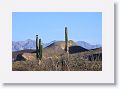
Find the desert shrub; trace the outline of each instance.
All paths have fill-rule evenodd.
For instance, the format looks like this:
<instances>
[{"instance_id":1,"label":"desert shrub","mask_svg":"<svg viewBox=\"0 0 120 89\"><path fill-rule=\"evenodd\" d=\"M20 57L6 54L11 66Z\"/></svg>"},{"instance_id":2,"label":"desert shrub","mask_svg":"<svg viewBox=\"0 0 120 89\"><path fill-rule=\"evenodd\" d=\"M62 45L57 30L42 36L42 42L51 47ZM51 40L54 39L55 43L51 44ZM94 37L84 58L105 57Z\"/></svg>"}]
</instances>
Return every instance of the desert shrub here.
<instances>
[{"instance_id":1,"label":"desert shrub","mask_svg":"<svg viewBox=\"0 0 120 89\"><path fill-rule=\"evenodd\" d=\"M80 58L80 54L69 55L66 53L64 53L58 56L54 56L56 55L49 57L46 58L46 57L41 60L41 64L39 65L37 60L35 61L16 61L12 63L12 70L15 71L102 71L102 61L98 59L99 60L94 60L92 61L86 60L81 57Z\"/></svg>"},{"instance_id":2,"label":"desert shrub","mask_svg":"<svg viewBox=\"0 0 120 89\"><path fill-rule=\"evenodd\" d=\"M38 64L38 62L36 61L16 61L12 63L12 70L14 71L18 70L16 71L33 71L34 68L37 68L36 64L37 66Z\"/></svg>"}]
</instances>

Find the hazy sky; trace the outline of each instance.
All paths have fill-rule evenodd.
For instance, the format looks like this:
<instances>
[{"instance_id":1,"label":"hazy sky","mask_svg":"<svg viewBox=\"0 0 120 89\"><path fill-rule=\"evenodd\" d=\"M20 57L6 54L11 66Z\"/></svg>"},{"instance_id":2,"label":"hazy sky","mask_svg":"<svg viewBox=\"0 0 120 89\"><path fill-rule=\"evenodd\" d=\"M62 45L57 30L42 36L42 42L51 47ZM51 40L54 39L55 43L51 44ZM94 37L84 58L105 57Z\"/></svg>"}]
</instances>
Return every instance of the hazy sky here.
<instances>
[{"instance_id":1,"label":"hazy sky","mask_svg":"<svg viewBox=\"0 0 120 89\"><path fill-rule=\"evenodd\" d=\"M35 37L37 33L41 39L42 37L42 42L45 43L52 42L50 41L57 40L64 40L64 31L65 25L68 29L68 33L69 39L76 41L85 41L92 44L102 44L102 13L100 12L13 12L12 15L12 40L15 41L22 41L27 39L31 39L35 40L36 39Z\"/></svg>"}]
</instances>

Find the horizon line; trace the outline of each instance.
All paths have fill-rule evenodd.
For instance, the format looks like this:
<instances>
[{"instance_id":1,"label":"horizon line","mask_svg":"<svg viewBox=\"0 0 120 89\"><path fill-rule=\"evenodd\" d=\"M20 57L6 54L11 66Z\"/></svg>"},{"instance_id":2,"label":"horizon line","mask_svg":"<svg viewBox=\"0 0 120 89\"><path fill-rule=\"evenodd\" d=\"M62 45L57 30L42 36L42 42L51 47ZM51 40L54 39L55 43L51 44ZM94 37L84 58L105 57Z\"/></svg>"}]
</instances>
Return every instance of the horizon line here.
<instances>
[{"instance_id":1,"label":"horizon line","mask_svg":"<svg viewBox=\"0 0 120 89\"><path fill-rule=\"evenodd\" d=\"M86 42L88 41L80 40L75 41L71 39L69 41L71 40L75 42L77 42L82 41L87 43L91 45L101 45L102 47L102 42L101 44L99 43L94 44L92 43ZM31 39L30 38L23 40L19 40L13 41L12 39L12 42L18 42L22 41L31 40L35 41L35 39ZM49 43L55 41L65 41L63 40L52 40L48 42L43 42L42 40L42 43Z\"/></svg>"}]
</instances>

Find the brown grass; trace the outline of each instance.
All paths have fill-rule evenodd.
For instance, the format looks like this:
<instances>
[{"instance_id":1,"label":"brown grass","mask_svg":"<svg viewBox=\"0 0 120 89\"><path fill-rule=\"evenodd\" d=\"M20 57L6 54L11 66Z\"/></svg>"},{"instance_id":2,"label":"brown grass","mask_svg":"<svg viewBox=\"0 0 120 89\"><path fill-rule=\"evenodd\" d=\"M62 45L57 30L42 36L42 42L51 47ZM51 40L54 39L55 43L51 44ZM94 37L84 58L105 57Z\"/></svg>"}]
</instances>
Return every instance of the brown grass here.
<instances>
[{"instance_id":1,"label":"brown grass","mask_svg":"<svg viewBox=\"0 0 120 89\"><path fill-rule=\"evenodd\" d=\"M42 59L40 65L38 64L38 60L34 61L17 61L12 63L12 70L15 71L102 71L102 61L90 61L82 59L80 59L77 55L76 57L70 56L68 54L64 54L60 56L49 57L45 59Z\"/></svg>"}]
</instances>

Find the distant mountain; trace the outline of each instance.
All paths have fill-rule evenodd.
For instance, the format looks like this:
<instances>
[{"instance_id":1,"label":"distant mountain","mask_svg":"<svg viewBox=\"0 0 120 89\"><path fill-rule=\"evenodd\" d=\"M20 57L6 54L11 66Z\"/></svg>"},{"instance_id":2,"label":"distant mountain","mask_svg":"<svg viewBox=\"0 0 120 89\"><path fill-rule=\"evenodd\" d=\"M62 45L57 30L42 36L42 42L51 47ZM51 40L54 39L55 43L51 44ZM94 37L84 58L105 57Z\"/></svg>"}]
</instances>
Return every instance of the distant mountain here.
<instances>
[{"instance_id":1,"label":"distant mountain","mask_svg":"<svg viewBox=\"0 0 120 89\"><path fill-rule=\"evenodd\" d=\"M84 41L77 41L76 44L82 47L87 49L91 49L100 48L102 46L100 44L92 45Z\"/></svg>"},{"instance_id":2,"label":"distant mountain","mask_svg":"<svg viewBox=\"0 0 120 89\"><path fill-rule=\"evenodd\" d=\"M28 49L35 49L36 48L36 44L35 40L28 39L24 41L16 41L18 42L12 41L12 51L18 51ZM56 40L52 41L49 43L44 43L46 44L42 43L43 47L44 48L57 41L54 41Z\"/></svg>"},{"instance_id":3,"label":"distant mountain","mask_svg":"<svg viewBox=\"0 0 120 89\"><path fill-rule=\"evenodd\" d=\"M24 41L16 41L18 42L12 41L12 51L18 51L28 49L35 49L36 48L36 44L35 40L28 39ZM80 41L72 43L72 41L70 41L70 44L72 44L80 46L86 49L92 49L101 47L101 45L92 45L86 42L82 41ZM58 43L62 43L61 44L65 42L63 41L59 41L53 40L55 41L51 41L50 43L42 43L43 47L44 48L50 46L54 44L55 45L56 44L57 46ZM64 46L63 44L62 48Z\"/></svg>"},{"instance_id":4,"label":"distant mountain","mask_svg":"<svg viewBox=\"0 0 120 89\"><path fill-rule=\"evenodd\" d=\"M17 51L27 49L35 49L36 43L34 40L28 39L24 41L16 41L18 42L13 41L12 44L12 51Z\"/></svg>"}]
</instances>

